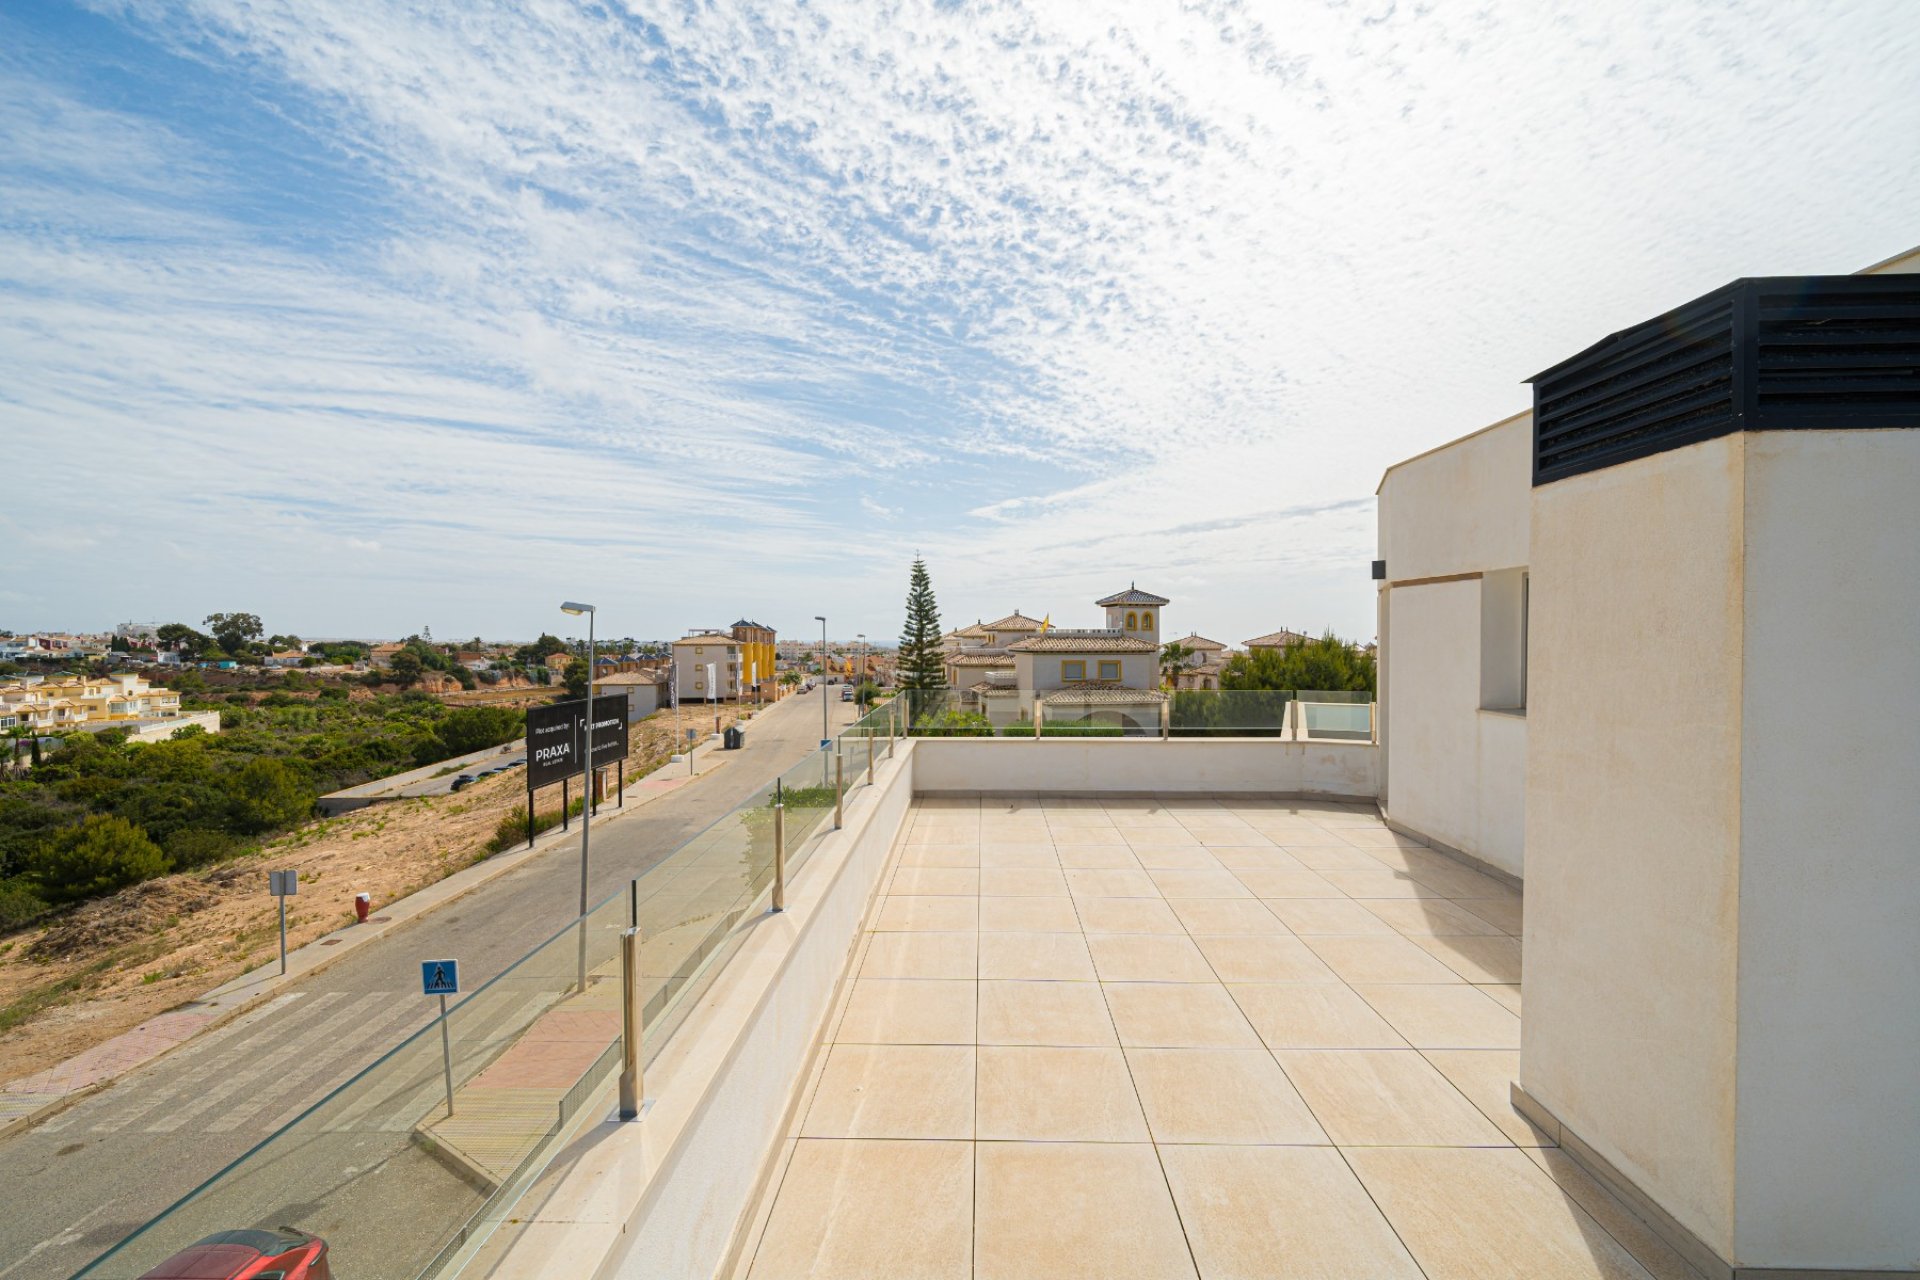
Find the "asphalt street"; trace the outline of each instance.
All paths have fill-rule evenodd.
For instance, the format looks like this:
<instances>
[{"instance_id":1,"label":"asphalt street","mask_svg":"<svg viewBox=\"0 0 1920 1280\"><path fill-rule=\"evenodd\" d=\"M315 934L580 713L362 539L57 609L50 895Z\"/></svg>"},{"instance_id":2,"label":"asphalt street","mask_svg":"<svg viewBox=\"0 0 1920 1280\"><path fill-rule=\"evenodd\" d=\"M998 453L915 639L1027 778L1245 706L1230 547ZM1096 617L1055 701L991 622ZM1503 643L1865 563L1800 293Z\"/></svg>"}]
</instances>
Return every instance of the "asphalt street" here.
<instances>
[{"instance_id":1,"label":"asphalt street","mask_svg":"<svg viewBox=\"0 0 1920 1280\"><path fill-rule=\"evenodd\" d=\"M27 1131L0 1139L0 1280L63 1280L431 1020L436 1002L419 994L419 960L457 956L464 990L473 990L552 935L578 911L578 838L558 843L515 870L359 949L278 994L265 1005L183 1047ZM778 774L818 750L823 695L836 733L852 720L854 707L839 700L835 685L779 703L746 726L747 744L725 766L613 823L594 827L589 899L596 902L651 867ZM404 1183L407 1195L372 1196L398 1218L433 1219L436 1204L457 1204L472 1193L424 1157L368 1181ZM290 1176L286 1212L299 1212L301 1179L330 1186L352 1167L323 1156Z\"/></svg>"}]
</instances>

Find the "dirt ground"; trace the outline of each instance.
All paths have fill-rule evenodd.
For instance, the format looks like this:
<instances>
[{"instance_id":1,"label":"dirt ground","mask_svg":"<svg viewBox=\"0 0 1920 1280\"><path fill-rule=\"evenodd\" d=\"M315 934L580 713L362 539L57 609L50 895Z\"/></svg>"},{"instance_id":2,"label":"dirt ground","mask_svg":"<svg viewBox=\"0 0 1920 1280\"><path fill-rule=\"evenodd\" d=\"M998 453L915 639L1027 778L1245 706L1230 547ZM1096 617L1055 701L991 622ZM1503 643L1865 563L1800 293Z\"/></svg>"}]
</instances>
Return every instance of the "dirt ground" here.
<instances>
[{"instance_id":1,"label":"dirt ground","mask_svg":"<svg viewBox=\"0 0 1920 1280\"><path fill-rule=\"evenodd\" d=\"M277 953L278 922L262 884L267 868L296 868L302 889L288 910L289 948L304 945L352 921L352 894L369 891L376 910L485 858L487 844L508 811L524 812L524 777L515 770L475 784L456 794L396 801L309 823L252 854L214 867L159 878L85 905L47 925L0 940L0 1024L13 1023L0 1032L0 1083L37 1072L92 1047L267 961ZM673 724L666 714L635 725L627 770L630 780L656 767L672 753Z\"/></svg>"}]
</instances>

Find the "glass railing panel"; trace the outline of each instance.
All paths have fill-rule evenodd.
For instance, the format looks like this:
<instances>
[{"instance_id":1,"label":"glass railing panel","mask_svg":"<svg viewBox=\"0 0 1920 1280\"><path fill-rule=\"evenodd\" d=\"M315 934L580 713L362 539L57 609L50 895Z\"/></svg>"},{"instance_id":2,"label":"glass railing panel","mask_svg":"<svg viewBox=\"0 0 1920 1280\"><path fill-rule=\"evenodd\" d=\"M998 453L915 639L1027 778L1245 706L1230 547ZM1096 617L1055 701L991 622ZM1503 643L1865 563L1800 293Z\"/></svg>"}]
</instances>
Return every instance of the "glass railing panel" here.
<instances>
[{"instance_id":1,"label":"glass railing panel","mask_svg":"<svg viewBox=\"0 0 1920 1280\"><path fill-rule=\"evenodd\" d=\"M1285 690L1186 690L1173 692L1169 708L1169 735L1175 737L1231 736L1236 737L1289 737L1291 724L1289 711L1294 695Z\"/></svg>"},{"instance_id":2,"label":"glass railing panel","mask_svg":"<svg viewBox=\"0 0 1920 1280\"><path fill-rule=\"evenodd\" d=\"M1303 738L1343 741L1371 741L1374 733L1374 694L1369 691L1301 691L1296 696L1300 704L1300 731Z\"/></svg>"}]
</instances>

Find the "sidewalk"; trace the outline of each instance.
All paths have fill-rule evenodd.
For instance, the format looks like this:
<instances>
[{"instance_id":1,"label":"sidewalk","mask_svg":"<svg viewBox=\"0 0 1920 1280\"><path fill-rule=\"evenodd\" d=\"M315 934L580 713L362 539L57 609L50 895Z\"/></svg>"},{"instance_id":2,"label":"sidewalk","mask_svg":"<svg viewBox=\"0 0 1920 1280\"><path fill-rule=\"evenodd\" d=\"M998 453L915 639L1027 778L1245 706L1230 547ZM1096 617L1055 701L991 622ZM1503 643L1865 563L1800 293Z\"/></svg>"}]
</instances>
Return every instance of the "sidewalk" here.
<instances>
[{"instance_id":1,"label":"sidewalk","mask_svg":"<svg viewBox=\"0 0 1920 1280\"><path fill-rule=\"evenodd\" d=\"M281 975L277 959L228 981L179 1008L168 1011L51 1068L0 1085L0 1136L30 1125L165 1054L191 1038L259 1006L287 986L330 965L364 945L508 873L560 843L574 838L577 829L553 829L541 834L533 845L502 853L460 871L408 897L381 907L366 925L353 924L289 952L286 975ZM692 774L685 759L667 763L627 786L627 805L619 809L607 798L596 813L598 823L614 820L727 764L717 742L705 741L696 746Z\"/></svg>"}]
</instances>

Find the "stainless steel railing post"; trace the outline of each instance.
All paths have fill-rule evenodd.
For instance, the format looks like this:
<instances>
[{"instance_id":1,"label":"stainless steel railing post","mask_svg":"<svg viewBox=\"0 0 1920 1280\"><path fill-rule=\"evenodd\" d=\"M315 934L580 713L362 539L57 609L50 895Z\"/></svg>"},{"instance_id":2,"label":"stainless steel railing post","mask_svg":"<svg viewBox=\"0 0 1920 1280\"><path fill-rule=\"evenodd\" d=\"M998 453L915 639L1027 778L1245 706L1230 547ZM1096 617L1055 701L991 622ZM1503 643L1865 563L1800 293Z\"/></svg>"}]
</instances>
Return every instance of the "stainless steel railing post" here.
<instances>
[{"instance_id":1,"label":"stainless steel railing post","mask_svg":"<svg viewBox=\"0 0 1920 1280\"><path fill-rule=\"evenodd\" d=\"M633 1120L639 1116L643 1089L641 1054L644 1014L641 998L639 974L640 930L636 924L621 933L622 984L622 1065L619 1083L619 1115L622 1120Z\"/></svg>"},{"instance_id":2,"label":"stainless steel railing post","mask_svg":"<svg viewBox=\"0 0 1920 1280\"><path fill-rule=\"evenodd\" d=\"M786 872L785 827L784 804L777 801L774 807L774 879L772 909L776 912L783 911L785 906Z\"/></svg>"},{"instance_id":3,"label":"stainless steel railing post","mask_svg":"<svg viewBox=\"0 0 1920 1280\"><path fill-rule=\"evenodd\" d=\"M834 765L835 793L834 830L840 830L843 825L844 797L845 793L844 772L844 755L836 748L834 755Z\"/></svg>"}]
</instances>

